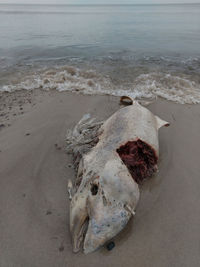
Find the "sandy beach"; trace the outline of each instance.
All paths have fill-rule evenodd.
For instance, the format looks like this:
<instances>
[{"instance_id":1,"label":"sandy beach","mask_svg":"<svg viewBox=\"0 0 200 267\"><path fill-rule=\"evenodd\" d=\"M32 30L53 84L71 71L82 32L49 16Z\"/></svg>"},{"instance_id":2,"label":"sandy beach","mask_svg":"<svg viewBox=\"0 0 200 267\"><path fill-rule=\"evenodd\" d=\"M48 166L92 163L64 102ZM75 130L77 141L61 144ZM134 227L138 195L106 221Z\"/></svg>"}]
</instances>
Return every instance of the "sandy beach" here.
<instances>
[{"instance_id":1,"label":"sandy beach","mask_svg":"<svg viewBox=\"0 0 200 267\"><path fill-rule=\"evenodd\" d=\"M119 108L119 98L104 96L84 96L63 92L34 90L33 92L21 91L10 93L2 93L0 100L0 178L0 267L7 267L65 267L103 266L166 267L172 266L177 267L199 266L200 258L200 242L199 238L200 204L199 192L200 188L199 169L199 152L200 112L199 105L184 105L172 103L164 100L158 100L147 107L153 112L171 123L170 127L161 129L159 134L160 150L159 172L141 187L142 192L140 201L136 211L136 216L130 222L126 228L115 240L116 247L109 253L105 248L86 256L81 253L73 254L69 230L69 202L67 194L67 184L68 178L73 179L74 173L71 163L71 157L65 153L65 137L67 129L73 127L83 114L89 113L101 119L105 119Z\"/></svg>"}]
</instances>

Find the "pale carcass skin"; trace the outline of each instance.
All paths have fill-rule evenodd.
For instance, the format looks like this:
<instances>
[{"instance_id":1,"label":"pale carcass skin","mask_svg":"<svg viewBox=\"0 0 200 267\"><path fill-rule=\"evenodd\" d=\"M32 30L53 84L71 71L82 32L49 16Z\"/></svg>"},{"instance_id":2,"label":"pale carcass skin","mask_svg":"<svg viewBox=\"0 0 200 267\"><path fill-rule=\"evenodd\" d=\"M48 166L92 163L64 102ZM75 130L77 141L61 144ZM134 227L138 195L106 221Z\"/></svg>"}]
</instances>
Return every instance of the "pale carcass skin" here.
<instances>
[{"instance_id":1,"label":"pale carcass skin","mask_svg":"<svg viewBox=\"0 0 200 267\"><path fill-rule=\"evenodd\" d=\"M147 109L141 106L138 102L134 101L132 105L121 109L111 116L102 126L100 130L101 133L97 145L88 153L84 155L80 164L77 179L80 179L80 184L72 198L70 206L70 228L72 236L73 246L74 252L80 251L82 241L84 253L93 252L115 236L125 227L131 216L135 214L135 210L140 196L138 184L134 180L123 162L116 151L119 147L125 144L129 141L133 141L140 139L149 145L154 149L157 156L159 156L158 129L168 123L155 116Z\"/></svg>"}]
</instances>

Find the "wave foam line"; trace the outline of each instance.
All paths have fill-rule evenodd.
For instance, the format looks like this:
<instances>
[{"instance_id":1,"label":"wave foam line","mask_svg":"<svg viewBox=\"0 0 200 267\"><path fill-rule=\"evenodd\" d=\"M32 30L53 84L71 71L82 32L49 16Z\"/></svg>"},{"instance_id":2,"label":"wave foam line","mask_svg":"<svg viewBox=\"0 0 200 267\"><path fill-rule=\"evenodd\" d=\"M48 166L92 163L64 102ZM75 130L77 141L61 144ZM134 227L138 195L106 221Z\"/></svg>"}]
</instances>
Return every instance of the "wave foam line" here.
<instances>
[{"instance_id":1,"label":"wave foam line","mask_svg":"<svg viewBox=\"0 0 200 267\"><path fill-rule=\"evenodd\" d=\"M56 68L43 71L40 74L28 76L23 80L10 85L6 85L0 88L0 91L5 91L10 92L23 89L26 90L42 89L47 90L54 89L60 91L67 91L91 95L106 95L121 96L126 95L136 99L145 98L150 99L160 97L175 102L183 104L195 104L200 103L200 86L194 82L184 77L174 76L170 74L160 73L156 73L142 74L138 76L133 84L128 88L122 84L118 87L112 83L110 78L101 76L100 74L94 71L88 70L87 71L65 65L64 67Z\"/></svg>"}]
</instances>

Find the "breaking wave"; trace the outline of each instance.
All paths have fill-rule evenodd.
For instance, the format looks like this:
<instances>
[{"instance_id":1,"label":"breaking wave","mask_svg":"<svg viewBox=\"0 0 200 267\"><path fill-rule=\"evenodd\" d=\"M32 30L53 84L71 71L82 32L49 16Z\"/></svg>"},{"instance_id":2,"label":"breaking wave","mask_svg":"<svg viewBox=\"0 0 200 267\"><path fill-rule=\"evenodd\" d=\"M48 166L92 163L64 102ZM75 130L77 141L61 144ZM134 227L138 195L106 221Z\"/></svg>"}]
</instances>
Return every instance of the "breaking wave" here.
<instances>
[{"instance_id":1,"label":"breaking wave","mask_svg":"<svg viewBox=\"0 0 200 267\"><path fill-rule=\"evenodd\" d=\"M195 104L200 103L200 85L195 82L190 80L186 77L181 77L170 74L162 73L151 73L138 75L132 83L121 83L117 85L113 83L111 78L109 76L105 76L93 70L84 70L69 66L62 67L58 67L46 70L42 70L40 73L28 75L22 79L13 81L12 84L1 86L0 91L13 92L11 91L26 89L24 90L42 89L47 90L54 89L60 91L67 91L91 95L109 95L118 96L127 95L133 98L138 99L144 98L149 99L160 97L175 102L183 104Z\"/></svg>"}]
</instances>

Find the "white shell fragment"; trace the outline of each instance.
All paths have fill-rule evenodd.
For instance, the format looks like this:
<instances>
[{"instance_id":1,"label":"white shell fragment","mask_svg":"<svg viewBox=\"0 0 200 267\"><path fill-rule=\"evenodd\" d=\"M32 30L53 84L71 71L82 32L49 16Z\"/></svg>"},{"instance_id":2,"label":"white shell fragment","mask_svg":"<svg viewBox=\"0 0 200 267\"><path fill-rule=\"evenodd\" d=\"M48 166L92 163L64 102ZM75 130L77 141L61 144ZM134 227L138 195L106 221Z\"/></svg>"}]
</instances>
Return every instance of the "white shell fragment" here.
<instances>
[{"instance_id":1,"label":"white shell fragment","mask_svg":"<svg viewBox=\"0 0 200 267\"><path fill-rule=\"evenodd\" d=\"M70 205L70 229L72 237L73 247L73 251L78 252L81 248L83 244L84 253L93 252L117 235L125 226L135 211L140 195L138 183L141 179L150 177L157 166L157 160L159 155L158 130L160 127L169 125L167 122L154 115L147 109L134 100L132 105L120 109L104 122L97 123L91 119L89 115L85 115L73 130L68 132L67 139L68 151L70 148L74 155L75 167L77 171L77 177L73 185L69 181Z\"/></svg>"}]
</instances>

